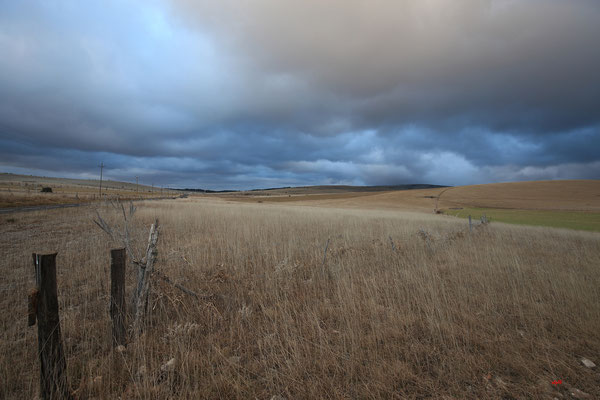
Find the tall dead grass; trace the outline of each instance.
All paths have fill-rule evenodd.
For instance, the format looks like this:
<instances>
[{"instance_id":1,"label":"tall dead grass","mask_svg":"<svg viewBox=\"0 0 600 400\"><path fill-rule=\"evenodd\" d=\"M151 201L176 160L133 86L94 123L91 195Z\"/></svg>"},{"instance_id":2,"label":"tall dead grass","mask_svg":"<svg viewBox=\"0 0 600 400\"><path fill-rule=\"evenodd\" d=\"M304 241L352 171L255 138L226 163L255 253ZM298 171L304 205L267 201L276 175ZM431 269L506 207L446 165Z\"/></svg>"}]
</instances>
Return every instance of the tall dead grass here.
<instances>
[{"instance_id":1,"label":"tall dead grass","mask_svg":"<svg viewBox=\"0 0 600 400\"><path fill-rule=\"evenodd\" d=\"M205 296L199 302L164 282L154 281L149 324L141 338L121 353L112 351L108 310L109 272L109 249L114 246L94 224L89 209L63 210L23 214L11 222L1 216L2 325L0 348L0 398L32 398L38 390L37 330L26 327L26 291L33 283L30 252L60 252L57 259L60 309L70 383L81 398L247 398L270 399L274 396L288 398L558 398L573 387L600 398L600 374L579 364L581 355L600 362L600 235L592 233L493 225L469 235L466 223L448 217L380 211L326 209L188 199L150 202L139 206L133 242L142 249L149 224L158 216L162 225L157 269L174 281ZM116 225L120 217L107 207L100 212ZM134 273L130 266L128 288L131 294ZM328 250L323 264L325 244L329 238ZM561 378L563 385L550 384Z\"/></svg>"}]
</instances>

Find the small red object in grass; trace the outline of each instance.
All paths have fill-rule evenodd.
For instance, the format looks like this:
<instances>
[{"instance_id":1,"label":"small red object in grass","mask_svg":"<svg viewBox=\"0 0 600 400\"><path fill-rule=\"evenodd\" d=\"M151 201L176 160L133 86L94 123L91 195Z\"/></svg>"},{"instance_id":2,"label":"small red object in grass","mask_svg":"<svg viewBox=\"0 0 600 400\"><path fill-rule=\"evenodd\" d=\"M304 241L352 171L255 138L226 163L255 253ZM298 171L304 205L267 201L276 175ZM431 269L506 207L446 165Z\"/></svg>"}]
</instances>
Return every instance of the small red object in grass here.
<instances>
[{"instance_id":1,"label":"small red object in grass","mask_svg":"<svg viewBox=\"0 0 600 400\"><path fill-rule=\"evenodd\" d=\"M562 380L555 380L551 383L554 385L557 385L562 384Z\"/></svg>"}]
</instances>

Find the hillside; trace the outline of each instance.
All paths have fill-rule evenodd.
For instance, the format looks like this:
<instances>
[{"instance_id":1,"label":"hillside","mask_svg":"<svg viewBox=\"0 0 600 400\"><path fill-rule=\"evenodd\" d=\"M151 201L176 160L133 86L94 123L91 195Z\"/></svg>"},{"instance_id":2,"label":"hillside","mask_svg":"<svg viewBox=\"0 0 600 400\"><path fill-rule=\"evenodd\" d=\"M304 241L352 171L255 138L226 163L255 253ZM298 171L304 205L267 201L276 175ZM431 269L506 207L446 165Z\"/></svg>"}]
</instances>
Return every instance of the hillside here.
<instances>
[{"instance_id":1,"label":"hillside","mask_svg":"<svg viewBox=\"0 0 600 400\"><path fill-rule=\"evenodd\" d=\"M466 218L470 215L477 220L483 214L495 221L517 224L600 231L600 180L566 180L562 181L541 181L505 183L397 191L379 192L355 192L324 194L265 196L225 197L240 201L267 203L284 203L322 207L365 209L378 209L432 213L437 209L446 214Z\"/></svg>"},{"instance_id":2,"label":"hillside","mask_svg":"<svg viewBox=\"0 0 600 400\"><path fill-rule=\"evenodd\" d=\"M92 180L60 178L0 173L0 208L13 208L17 207L84 203L100 199L100 180ZM102 196L115 197L123 199L155 198L179 193L169 190L140 184L107 180L102 181ZM52 189L52 193L42 193L41 189L48 186Z\"/></svg>"},{"instance_id":3,"label":"hillside","mask_svg":"<svg viewBox=\"0 0 600 400\"><path fill-rule=\"evenodd\" d=\"M487 208L499 208L537 210L590 211L600 211L600 180L561 180L557 181L536 181L503 183L455 187L445 190L440 199L439 208L448 208L465 206Z\"/></svg>"},{"instance_id":4,"label":"hillside","mask_svg":"<svg viewBox=\"0 0 600 400\"><path fill-rule=\"evenodd\" d=\"M353 208L378 208L433 212L436 207L443 210L469 207L532 210L575 211L600 212L600 180L564 180L562 181L537 181L504 183L424 189L367 193L350 192L334 196L299 196L290 198L289 201L302 202L310 201L310 205L318 205L345 206ZM278 198L267 199L261 201L278 201Z\"/></svg>"}]
</instances>

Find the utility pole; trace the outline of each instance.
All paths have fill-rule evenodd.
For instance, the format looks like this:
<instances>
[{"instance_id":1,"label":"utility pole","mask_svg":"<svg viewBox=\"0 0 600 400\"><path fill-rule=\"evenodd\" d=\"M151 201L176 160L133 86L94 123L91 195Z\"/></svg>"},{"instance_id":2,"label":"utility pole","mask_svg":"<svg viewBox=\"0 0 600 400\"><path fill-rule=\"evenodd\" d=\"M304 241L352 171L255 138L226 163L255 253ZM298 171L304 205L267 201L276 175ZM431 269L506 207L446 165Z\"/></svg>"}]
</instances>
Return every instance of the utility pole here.
<instances>
[{"instance_id":1,"label":"utility pole","mask_svg":"<svg viewBox=\"0 0 600 400\"><path fill-rule=\"evenodd\" d=\"M100 199L102 195L102 187L103 171L104 165L102 161L100 165L99 165L101 172L100 180L99 191Z\"/></svg>"},{"instance_id":2,"label":"utility pole","mask_svg":"<svg viewBox=\"0 0 600 400\"><path fill-rule=\"evenodd\" d=\"M138 187L139 178L140 177L136 176L136 193L139 192L139 185Z\"/></svg>"}]
</instances>

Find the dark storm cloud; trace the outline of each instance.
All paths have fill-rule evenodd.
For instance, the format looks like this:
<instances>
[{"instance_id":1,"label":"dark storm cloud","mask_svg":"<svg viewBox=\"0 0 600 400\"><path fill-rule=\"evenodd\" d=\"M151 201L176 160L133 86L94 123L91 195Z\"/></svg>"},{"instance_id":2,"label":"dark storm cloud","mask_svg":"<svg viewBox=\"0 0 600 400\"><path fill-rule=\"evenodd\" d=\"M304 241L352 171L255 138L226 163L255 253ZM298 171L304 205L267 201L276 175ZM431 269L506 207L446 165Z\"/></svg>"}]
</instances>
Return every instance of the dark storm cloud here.
<instances>
[{"instance_id":1,"label":"dark storm cloud","mask_svg":"<svg viewBox=\"0 0 600 400\"><path fill-rule=\"evenodd\" d=\"M590 0L372 0L304 0L202 1L174 0L165 2L110 1L95 5L71 1L46 2L28 1L0 3L0 155L0 169L78 175L90 174L101 160L107 164L109 177L131 180L136 174L157 183L211 188L273 186L331 183L386 184L413 182L457 184L519 179L593 178L600 176L600 122L600 55L596 42L600 34L600 3Z\"/></svg>"},{"instance_id":2,"label":"dark storm cloud","mask_svg":"<svg viewBox=\"0 0 600 400\"><path fill-rule=\"evenodd\" d=\"M299 2L272 0L260 0L241 3L233 0L197 2L181 0L176 2L184 11L189 22L214 33L222 46L226 46L255 67L257 73L270 76L285 76L307 83L317 91L327 94L320 105L332 110L325 117L341 113L343 117L353 117L364 126L410 123L438 124L452 128L466 124L482 124L494 130L563 131L597 123L600 77L596 72L600 64L600 52L594 50L600 33L599 4L593 1L531 0L517 1L497 0L417 1L310 0ZM331 94L339 97L344 107L338 110L338 102L330 102Z\"/></svg>"}]
</instances>

